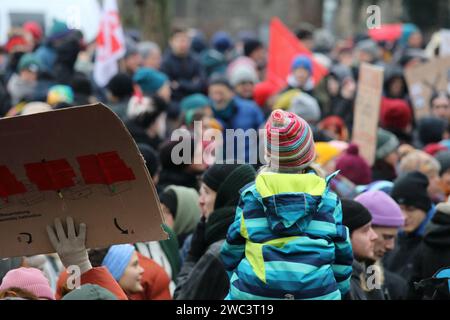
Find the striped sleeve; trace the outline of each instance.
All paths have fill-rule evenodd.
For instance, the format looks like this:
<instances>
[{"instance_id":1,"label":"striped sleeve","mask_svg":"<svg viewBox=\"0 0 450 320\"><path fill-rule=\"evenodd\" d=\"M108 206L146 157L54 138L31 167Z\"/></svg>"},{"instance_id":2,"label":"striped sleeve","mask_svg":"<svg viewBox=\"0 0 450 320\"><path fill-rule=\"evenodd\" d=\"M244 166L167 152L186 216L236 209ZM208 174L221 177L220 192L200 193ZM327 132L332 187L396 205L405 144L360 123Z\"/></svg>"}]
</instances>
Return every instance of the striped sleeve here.
<instances>
[{"instance_id":1,"label":"striped sleeve","mask_svg":"<svg viewBox=\"0 0 450 320\"><path fill-rule=\"evenodd\" d=\"M245 249L246 239L240 234L242 217L244 210L244 203L242 197L236 210L236 214L235 219L228 231L227 238L222 247L221 252L221 258L226 271L230 275L237 267L245 255Z\"/></svg>"},{"instance_id":2,"label":"striped sleeve","mask_svg":"<svg viewBox=\"0 0 450 320\"><path fill-rule=\"evenodd\" d=\"M336 233L334 237L335 253L335 260L332 266L333 272L342 296L344 296L350 291L350 280L352 272L353 253L348 228L342 224L342 208L340 200L337 198L337 204L333 214L336 225Z\"/></svg>"}]
</instances>

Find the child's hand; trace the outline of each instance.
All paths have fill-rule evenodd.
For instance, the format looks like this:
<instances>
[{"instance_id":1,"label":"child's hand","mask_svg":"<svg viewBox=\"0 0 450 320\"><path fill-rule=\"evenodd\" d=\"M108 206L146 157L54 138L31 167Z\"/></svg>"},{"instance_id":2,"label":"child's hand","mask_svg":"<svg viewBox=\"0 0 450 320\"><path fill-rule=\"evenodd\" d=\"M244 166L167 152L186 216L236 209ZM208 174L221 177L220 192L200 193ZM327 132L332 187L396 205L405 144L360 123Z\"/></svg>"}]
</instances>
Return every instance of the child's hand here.
<instances>
[{"instance_id":1,"label":"child's hand","mask_svg":"<svg viewBox=\"0 0 450 320\"><path fill-rule=\"evenodd\" d=\"M85 245L86 237L86 226L84 223L80 223L78 235L76 235L74 220L69 216L66 221L67 225L67 236L60 219L55 219L55 223L54 228L47 226L47 232L50 240L54 248L57 252L63 264L67 268L76 264L80 269L81 273L84 273L92 268Z\"/></svg>"}]
</instances>

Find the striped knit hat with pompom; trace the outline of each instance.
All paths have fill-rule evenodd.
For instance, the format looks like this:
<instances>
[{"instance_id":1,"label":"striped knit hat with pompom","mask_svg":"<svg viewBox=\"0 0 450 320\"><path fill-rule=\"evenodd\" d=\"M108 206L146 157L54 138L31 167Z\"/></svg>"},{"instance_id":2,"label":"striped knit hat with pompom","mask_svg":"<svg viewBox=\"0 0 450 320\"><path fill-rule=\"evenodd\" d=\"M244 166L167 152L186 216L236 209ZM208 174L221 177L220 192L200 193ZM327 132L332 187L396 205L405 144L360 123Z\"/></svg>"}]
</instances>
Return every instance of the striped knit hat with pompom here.
<instances>
[{"instance_id":1,"label":"striped knit hat with pompom","mask_svg":"<svg viewBox=\"0 0 450 320\"><path fill-rule=\"evenodd\" d=\"M271 115L266 125L267 141L266 153L267 153L269 167L279 172L284 172L289 173L298 172L305 169L315 160L316 154L312 131L307 122L295 114L281 110L276 110Z\"/></svg>"}]
</instances>

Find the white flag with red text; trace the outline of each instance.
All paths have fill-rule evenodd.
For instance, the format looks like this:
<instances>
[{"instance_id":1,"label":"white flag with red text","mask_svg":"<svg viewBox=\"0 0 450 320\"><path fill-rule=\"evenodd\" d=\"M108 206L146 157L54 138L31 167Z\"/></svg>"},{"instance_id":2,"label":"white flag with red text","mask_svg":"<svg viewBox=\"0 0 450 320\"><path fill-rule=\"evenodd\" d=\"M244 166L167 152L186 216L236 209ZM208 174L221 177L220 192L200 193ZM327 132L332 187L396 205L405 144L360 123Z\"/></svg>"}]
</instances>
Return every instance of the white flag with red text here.
<instances>
[{"instance_id":1,"label":"white flag with red text","mask_svg":"<svg viewBox=\"0 0 450 320\"><path fill-rule=\"evenodd\" d=\"M121 25L118 8L116 0L104 0L101 20L99 33L96 40L96 56L94 68L94 80L99 87L105 87L111 79L113 77L119 72L118 60L122 58L125 54L126 50L124 33Z\"/></svg>"}]
</instances>

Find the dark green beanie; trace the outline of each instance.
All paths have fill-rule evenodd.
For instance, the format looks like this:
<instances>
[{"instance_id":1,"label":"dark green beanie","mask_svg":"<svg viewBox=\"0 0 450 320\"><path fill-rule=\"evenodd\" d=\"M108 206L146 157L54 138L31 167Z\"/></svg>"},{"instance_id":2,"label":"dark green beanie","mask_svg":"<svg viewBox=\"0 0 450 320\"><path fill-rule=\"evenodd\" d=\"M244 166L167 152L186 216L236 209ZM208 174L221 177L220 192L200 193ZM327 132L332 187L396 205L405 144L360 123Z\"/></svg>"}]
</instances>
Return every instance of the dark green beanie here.
<instances>
[{"instance_id":1,"label":"dark green beanie","mask_svg":"<svg viewBox=\"0 0 450 320\"><path fill-rule=\"evenodd\" d=\"M101 300L119 300L116 296L109 291L104 288L97 285L88 284L82 286L78 289L76 289L64 296L62 300L75 300L80 301Z\"/></svg>"},{"instance_id":2,"label":"dark green beanie","mask_svg":"<svg viewBox=\"0 0 450 320\"><path fill-rule=\"evenodd\" d=\"M381 160L383 159L393 152L398 148L400 144L398 138L393 134L392 133L380 128L377 133L376 159L377 160Z\"/></svg>"}]
</instances>

